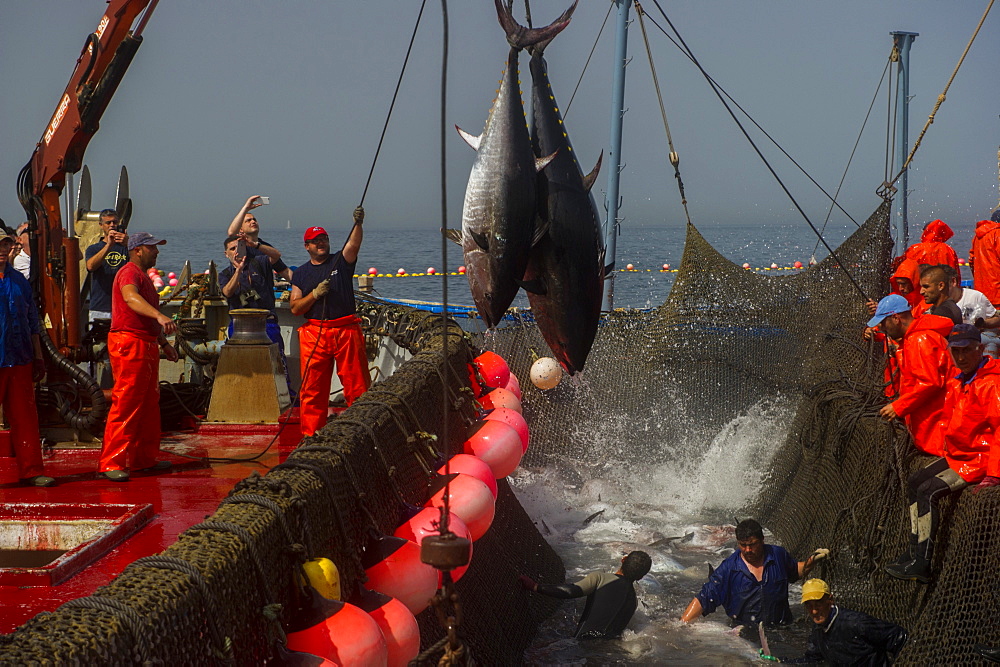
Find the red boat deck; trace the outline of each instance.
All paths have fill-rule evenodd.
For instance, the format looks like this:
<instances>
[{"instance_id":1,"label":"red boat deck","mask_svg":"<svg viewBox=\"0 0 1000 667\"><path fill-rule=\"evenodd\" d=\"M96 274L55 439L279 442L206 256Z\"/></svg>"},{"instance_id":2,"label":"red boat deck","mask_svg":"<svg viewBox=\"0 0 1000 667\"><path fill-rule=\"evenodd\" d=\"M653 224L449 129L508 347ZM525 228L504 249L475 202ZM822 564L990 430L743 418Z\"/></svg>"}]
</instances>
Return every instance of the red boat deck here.
<instances>
[{"instance_id":1,"label":"red boat deck","mask_svg":"<svg viewBox=\"0 0 1000 667\"><path fill-rule=\"evenodd\" d=\"M278 426L206 425L196 433L175 433L163 435L161 458L170 460L174 464L172 469L160 474L135 473L129 482L115 483L97 477L96 471L99 449L58 449L45 460L45 474L56 477L57 485L49 488L26 487L19 484L15 459L0 455L0 496L5 506L11 503L49 503L85 505L104 504L153 505L153 519L101 558L57 586L26 586L0 585L0 634L9 633L38 613L55 609L68 600L91 594L100 586L108 583L134 560L164 551L187 528L200 522L213 513L235 484L255 470L263 474L271 467L283 461L300 440L298 423L290 423L278 434ZM197 459L201 457L247 459L263 453L253 461L209 462Z\"/></svg>"}]
</instances>

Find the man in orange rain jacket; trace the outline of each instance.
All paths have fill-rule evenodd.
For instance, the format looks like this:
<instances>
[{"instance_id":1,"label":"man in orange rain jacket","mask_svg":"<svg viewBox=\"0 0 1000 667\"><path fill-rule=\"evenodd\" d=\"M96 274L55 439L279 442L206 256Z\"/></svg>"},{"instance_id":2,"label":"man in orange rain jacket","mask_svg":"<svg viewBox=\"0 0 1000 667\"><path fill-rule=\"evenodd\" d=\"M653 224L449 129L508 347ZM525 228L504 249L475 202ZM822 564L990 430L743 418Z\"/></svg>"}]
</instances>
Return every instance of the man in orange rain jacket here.
<instances>
[{"instance_id":1,"label":"man in orange rain jacket","mask_svg":"<svg viewBox=\"0 0 1000 667\"><path fill-rule=\"evenodd\" d=\"M905 254L906 258L914 260L918 265L923 264L936 265L943 264L951 266L959 270L958 258L956 252L945 242L955 234L948 225L940 220L934 220L925 225L921 238L921 242L914 244L908 248Z\"/></svg>"},{"instance_id":2,"label":"man in orange rain jacket","mask_svg":"<svg viewBox=\"0 0 1000 667\"><path fill-rule=\"evenodd\" d=\"M991 220L978 221L969 255L969 262L972 269L975 289L983 293L994 306L1000 305L1000 209L992 213Z\"/></svg>"},{"instance_id":3,"label":"man in orange rain jacket","mask_svg":"<svg viewBox=\"0 0 1000 667\"><path fill-rule=\"evenodd\" d=\"M926 453L940 457L940 437L938 424L944 400L945 380L953 368L944 336L951 331L952 323L948 318L927 314L914 318L906 299L898 295L890 295L880 300L875 314L868 323L868 327L876 327L899 344L896 356L900 371L898 380L899 394L897 398L883 407L878 414L885 419L903 418L917 448Z\"/></svg>"},{"instance_id":4,"label":"man in orange rain jacket","mask_svg":"<svg viewBox=\"0 0 1000 667\"><path fill-rule=\"evenodd\" d=\"M934 540L939 522L938 500L941 496L958 491L971 484L980 484L972 493L1000 484L1000 443L997 438L1000 427L1000 361L984 356L979 329L972 325L962 324L955 326L948 340L949 351L959 372L948 379L945 401L940 426L942 440L941 455L908 479L911 525L909 549L896 562L885 567L887 573L896 578L927 583L930 579Z\"/></svg>"},{"instance_id":5,"label":"man in orange rain jacket","mask_svg":"<svg viewBox=\"0 0 1000 667\"><path fill-rule=\"evenodd\" d=\"M890 279L890 283L892 288L893 293L903 296L908 302L911 307L913 307L923 303L923 299L920 294L919 290L920 280L920 266L918 262L908 258L904 258Z\"/></svg>"}]
</instances>

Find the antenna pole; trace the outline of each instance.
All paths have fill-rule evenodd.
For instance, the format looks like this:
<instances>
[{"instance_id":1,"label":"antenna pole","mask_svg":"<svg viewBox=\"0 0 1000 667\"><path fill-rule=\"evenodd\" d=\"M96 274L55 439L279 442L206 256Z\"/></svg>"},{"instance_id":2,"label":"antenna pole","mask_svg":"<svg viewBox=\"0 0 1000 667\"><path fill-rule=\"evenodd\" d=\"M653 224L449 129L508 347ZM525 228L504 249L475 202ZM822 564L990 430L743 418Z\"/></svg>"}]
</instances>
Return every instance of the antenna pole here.
<instances>
[{"instance_id":1,"label":"antenna pole","mask_svg":"<svg viewBox=\"0 0 1000 667\"><path fill-rule=\"evenodd\" d=\"M908 134L910 94L909 96L910 53L911 45L919 33L900 31L893 31L892 36L899 55L897 63L897 93L896 106L898 119L896 129L896 163L900 169L904 166L910 149ZM908 212L908 167L903 170L899 183L896 211L894 213L894 221L896 245L896 255L902 255L909 245Z\"/></svg>"},{"instance_id":2,"label":"antenna pole","mask_svg":"<svg viewBox=\"0 0 1000 667\"><path fill-rule=\"evenodd\" d=\"M621 159L622 131L625 110L624 106L625 72L627 64L627 44L629 13L633 0L613 0L617 10L615 54L615 67L613 83L610 125L609 172L605 206L607 213L605 228L606 265L605 269L606 281L606 288L602 309L608 311L613 310L616 251L616 243L620 221L618 216L619 204L619 178L623 163Z\"/></svg>"}]
</instances>

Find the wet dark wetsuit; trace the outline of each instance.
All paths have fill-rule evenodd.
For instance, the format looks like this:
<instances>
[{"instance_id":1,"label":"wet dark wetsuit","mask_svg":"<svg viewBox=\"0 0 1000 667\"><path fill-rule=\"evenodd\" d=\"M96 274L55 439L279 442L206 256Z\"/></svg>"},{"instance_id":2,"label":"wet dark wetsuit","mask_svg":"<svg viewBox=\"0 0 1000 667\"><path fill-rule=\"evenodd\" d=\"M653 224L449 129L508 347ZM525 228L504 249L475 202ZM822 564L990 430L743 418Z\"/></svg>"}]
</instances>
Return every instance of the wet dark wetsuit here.
<instances>
[{"instance_id":1,"label":"wet dark wetsuit","mask_svg":"<svg viewBox=\"0 0 1000 667\"><path fill-rule=\"evenodd\" d=\"M563 584L559 585L537 584L537 592L548 596L565 599L587 597L587 601L574 636L583 639L592 639L615 638L621 635L637 608L637 599L634 587L634 582L616 574L593 572L575 584Z\"/></svg>"}]
</instances>

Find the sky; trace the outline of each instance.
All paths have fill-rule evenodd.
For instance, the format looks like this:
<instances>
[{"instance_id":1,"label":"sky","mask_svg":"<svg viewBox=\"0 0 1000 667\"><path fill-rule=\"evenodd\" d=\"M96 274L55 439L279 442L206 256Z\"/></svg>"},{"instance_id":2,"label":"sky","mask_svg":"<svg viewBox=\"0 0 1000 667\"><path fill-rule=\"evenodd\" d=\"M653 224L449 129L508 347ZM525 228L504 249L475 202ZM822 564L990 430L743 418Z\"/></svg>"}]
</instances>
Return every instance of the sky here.
<instances>
[{"instance_id":1,"label":"sky","mask_svg":"<svg viewBox=\"0 0 1000 667\"><path fill-rule=\"evenodd\" d=\"M92 175L94 209L113 205L120 165L128 166L135 223L148 230L194 229L226 224L250 194L268 195L272 204L257 213L263 225L349 225L351 211L360 201L420 4L417 0L285 0L161 0L146 28L144 42L84 155ZM893 29L919 32L912 51L911 142L918 134L981 16L987 0L838 0L659 0L669 17L709 73L829 191L836 189L889 56ZM647 29L694 224L802 222L797 213L694 67L649 20L667 27L652 0L647 2ZM986 218L998 202L997 152L1000 136L998 12L992 12L964 64L914 161L910 179L911 225L937 218L959 223ZM24 217L16 196L16 179L62 95L87 34L95 29L106 4L98 0L2 2L0 16L0 215L11 225ZM429 0L365 203L368 226L437 228L440 222L439 109L442 30L441 2ZM474 154L450 126L481 132L509 50L490 0L451 0L447 151L449 226L459 227L464 192ZM621 195L624 226L682 226L684 218L668 157L665 134L638 23L630 27ZM608 147L614 14L608 22L572 107L566 107L609 8L609 0L581 0L572 24L546 49L552 86L567 116L566 125L585 173ZM841 203L859 222L877 207L876 189L884 178L888 95L884 85L842 191ZM762 141L765 153L813 221L820 225L830 204L772 146ZM550 22L569 4L569 0L531 0L534 25ZM526 101L530 99L530 73L522 54L521 79ZM601 202L606 188L607 162L595 193ZM516 0L515 15L523 21L523 2Z\"/></svg>"}]
</instances>

